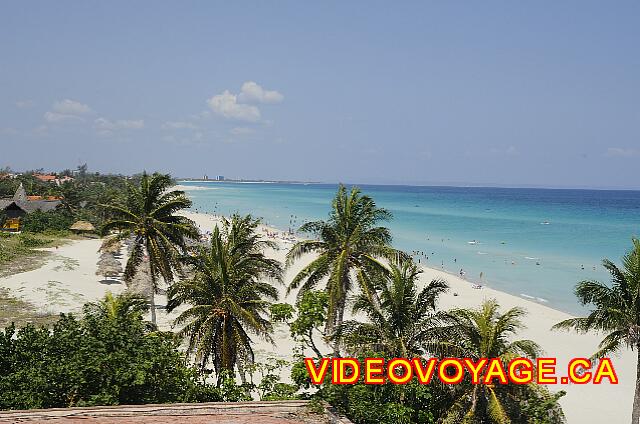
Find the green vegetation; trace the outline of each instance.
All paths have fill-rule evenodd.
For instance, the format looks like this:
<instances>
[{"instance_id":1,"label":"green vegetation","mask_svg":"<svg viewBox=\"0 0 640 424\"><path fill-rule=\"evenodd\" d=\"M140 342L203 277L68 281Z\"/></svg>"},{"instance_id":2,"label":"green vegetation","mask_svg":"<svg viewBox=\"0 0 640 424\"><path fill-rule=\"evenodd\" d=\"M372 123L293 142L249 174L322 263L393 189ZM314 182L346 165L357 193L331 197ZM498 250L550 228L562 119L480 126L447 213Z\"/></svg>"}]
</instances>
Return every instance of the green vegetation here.
<instances>
[{"instance_id":1,"label":"green vegetation","mask_svg":"<svg viewBox=\"0 0 640 424\"><path fill-rule=\"evenodd\" d=\"M477 358L484 357L499 357L506 361L518 354L533 358L537 355L537 344L527 340L510 340L522 326L519 319L524 311L513 309L500 314L496 302L487 302L477 310L437 311L437 299L448 287L443 281L433 281L420 290L417 285L419 270L409 257L390 248L390 234L386 228L376 226L379 221L390 217L389 213L377 208L372 200L354 188L349 195L341 185L331 207L330 220L306 224L301 230L314 234L317 239L298 242L288 254L288 264L312 251L318 256L293 278L288 290L299 288L296 319L289 322L292 334L302 349L310 347L318 357L323 356L313 341L312 333L305 330L317 328L318 323L314 318L324 320L324 339L332 344L334 356L341 352L354 357L382 357L386 359L427 355ZM354 385L332 385L329 375L313 396L328 401L356 423L501 423L564 423L564 416L557 402L564 392L553 395L542 386L530 385L472 385L468 374L461 384L448 387L436 382L426 386L417 384L415 377L408 385L366 385L361 381ZM325 282L326 307L317 299L315 308L310 308L305 297L319 282ZM343 313L347 303L347 293L360 289L352 300L354 313L366 316L364 321L343 321ZM310 382L303 364L298 364L292 368L292 378L302 387L308 387ZM308 320L305 315L309 310L318 312Z\"/></svg>"},{"instance_id":2,"label":"green vegetation","mask_svg":"<svg viewBox=\"0 0 640 424\"><path fill-rule=\"evenodd\" d=\"M111 212L111 218L102 226L102 235L108 235L113 231L119 232L105 241L105 245L116 243L129 239L133 239L124 273L124 281L130 282L147 257L145 265L149 268L149 275L151 279L150 301L152 323L156 324L156 315L154 295L158 290L158 277L162 277L167 284L173 282L175 272L182 270L180 258L186 253L186 242L188 238L195 239L199 237L198 230L190 220L175 213L191 206L191 202L181 190L169 190L173 183L170 176L156 173L150 176L144 171L138 185L127 184L124 198L116 203L104 205L105 209Z\"/></svg>"},{"instance_id":3,"label":"green vegetation","mask_svg":"<svg viewBox=\"0 0 640 424\"><path fill-rule=\"evenodd\" d=\"M0 198L13 196L18 186L22 183L28 195L62 197L62 205L55 210L47 212L32 212L25 217L23 222L26 226L22 231L29 232L57 232L61 235L68 235L70 225L77 220L83 220L88 221L98 228L109 218L109 212L100 205L114 203L119 199L128 182L134 183L139 180L140 176L127 177L120 175L103 175L97 172L93 173L88 172L86 165L82 165L74 172L68 169L57 173L58 177L73 177L73 180L67 181L59 185L36 178L35 174L42 173L42 170L28 171L14 178L0 178Z\"/></svg>"},{"instance_id":4,"label":"green vegetation","mask_svg":"<svg viewBox=\"0 0 640 424\"><path fill-rule=\"evenodd\" d=\"M150 332L142 318L143 306L135 297L123 296L109 297L99 304L86 306L80 320L71 315L61 315L51 330L28 325L17 331L13 324L0 333L0 409L46 408L58 407L216 400L223 400L220 391L201 382L196 371L185 364L183 355L177 349L178 341L172 333Z\"/></svg>"},{"instance_id":5,"label":"green vegetation","mask_svg":"<svg viewBox=\"0 0 640 424\"><path fill-rule=\"evenodd\" d=\"M277 261L266 258L262 252L265 247L271 246L272 242L263 240L255 233L259 221L249 216L241 217L234 214L230 220L223 219L222 228L214 227L210 246L199 246L194 256L185 259L192 266L193 276L172 285L168 292L169 301L167 309L172 310L183 304L190 304L190 308L180 314L175 324L184 325L179 334L188 340L188 352L195 354L196 361L203 371L210 361L219 376L223 370L232 374L237 367L244 379L244 369L255 361L249 332L271 341L272 325L266 316L271 302L278 299L277 289L269 283L261 280L266 278L282 282L282 267Z\"/></svg>"},{"instance_id":6,"label":"green vegetation","mask_svg":"<svg viewBox=\"0 0 640 424\"><path fill-rule=\"evenodd\" d=\"M0 333L0 408L35 408L165 402L268 400L302 398L329 402L356 423L522 423L553 424L565 422L558 400L564 393L552 394L540 385L472 385L468 375L459 385L419 384L415 378L405 385L381 384L332 385L329 379L313 389L303 362L289 363L274 357L261 364L255 360L252 336L272 341L273 323L286 323L301 359L307 351L324 358L323 348L359 358L374 356L386 358L422 356L501 357L505 362L517 355L535 358L540 350L533 341L516 339L524 312L516 308L502 312L493 300L477 309L438 310L438 297L448 289L446 282L435 280L422 287L419 282L420 270L409 257L391 246L391 233L381 224L392 216L356 188L339 187L328 220L305 224L301 230L316 237L295 244L286 256L288 267L308 253L316 256L288 283L288 291L298 290L295 304L279 303L275 283L283 283L283 265L262 253L274 244L258 234L259 219L235 215L214 228L209 242L203 242L193 222L177 214L192 204L182 191L171 190L171 176L145 173L133 178L90 174L81 166L74 180L55 187L27 175L20 177L29 194L63 195L63 205L55 212L29 214L22 235L0 235L0 273L20 262L33 263L42 253L35 249L57 243L74 219L91 221L105 236L104 249L117 243L129 246L124 278L128 284L146 272L152 293L108 295L98 303L86 304L80 316L37 317L32 306L0 290L0 324L7 325L8 316L16 322ZM577 292L584 303L595 303L599 309L589 318L559 324L585 331L594 328L609 332L600 354L627 344L639 345L635 329L640 324L640 244L635 240L636 252L625 257L625 270L612 269L614 289L594 283L581 283ZM178 333L157 331L154 295L163 281L167 286L167 311L178 311ZM12 195L18 180L0 180L0 193ZM280 373L290 367L293 384L280 382ZM344 320L345 309L352 308L356 319ZM624 311L624 316L612 314L613 307ZM143 320L151 311L151 322Z\"/></svg>"},{"instance_id":7,"label":"green vegetation","mask_svg":"<svg viewBox=\"0 0 640 424\"><path fill-rule=\"evenodd\" d=\"M432 281L420 291L418 287L418 277L421 272L412 260L398 260L390 263L389 271L379 285L379 305L368 296L361 294L355 297L353 304L353 314L362 313L368 318L368 322L346 321L337 328L333 337L345 344L345 348L351 353L360 355L369 352L378 352L387 358L401 357L410 358L423 355L432 335L430 331L442 318L442 314L436 311L437 298L449 288L441 279Z\"/></svg>"},{"instance_id":8,"label":"green vegetation","mask_svg":"<svg viewBox=\"0 0 640 424\"><path fill-rule=\"evenodd\" d=\"M517 357L536 359L541 351L537 344L530 340L511 340L518 330L524 327L520 319L526 312L519 308L512 308L501 314L498 305L495 301L486 301L477 309L456 309L448 312L443 320L444 325L437 329L440 334L447 334L447 339L431 342L433 351L442 356L453 356L461 358L471 358L474 362L484 358L501 358L506 368L509 361ZM453 402L447 409L443 422L447 423L468 422L493 422L497 423L516 422L530 422L522 410L522 402L544 396L548 394L544 388L534 383L525 385L507 384L488 384L472 385L469 380L453 387ZM549 413L553 414L554 422L561 422L563 415L559 405L549 409Z\"/></svg>"},{"instance_id":9,"label":"green vegetation","mask_svg":"<svg viewBox=\"0 0 640 424\"><path fill-rule=\"evenodd\" d=\"M610 273L612 277L612 286L598 281L583 281L577 284L575 291L576 296L583 305L592 305L593 309L587 317L569 319L556 324L555 329L573 329L581 334L591 331L597 331L605 335L599 346L599 350L592 355L592 359L603 358L627 348L636 350L638 359L635 394L632 413L632 423L640 422L640 240L632 238L632 250L622 258L623 267L621 269L608 259L603 259L603 265Z\"/></svg>"},{"instance_id":10,"label":"green vegetation","mask_svg":"<svg viewBox=\"0 0 640 424\"><path fill-rule=\"evenodd\" d=\"M25 233L55 233L63 235L69 235L69 227L73 224L74 220L73 215L61 209L46 212L38 211L31 212L22 218L21 227L21 231Z\"/></svg>"},{"instance_id":11,"label":"green vegetation","mask_svg":"<svg viewBox=\"0 0 640 424\"><path fill-rule=\"evenodd\" d=\"M19 234L11 234L0 232L0 277L39 268L44 262L49 253L38 249L42 248L59 246L65 243L65 240L54 234L33 234L27 233Z\"/></svg>"},{"instance_id":12,"label":"green vegetation","mask_svg":"<svg viewBox=\"0 0 640 424\"><path fill-rule=\"evenodd\" d=\"M348 295L358 286L365 295L375 298L376 294L372 276L386 271L379 258L391 258L401 253L390 247L391 237L388 229L377 224L392 218L391 214L387 210L376 207L375 202L369 197L361 194L358 188L353 188L349 194L344 186L340 185L333 202L328 221L317 221L304 224L299 231L314 234L318 239L301 241L295 244L287 255L287 265L308 253L316 253L317 257L297 274L289 285L288 292L299 287L299 294L312 289L321 281L326 280L326 291L329 296L325 335L330 336L336 327L342 323ZM339 347L334 345L334 355L339 356Z\"/></svg>"}]
</instances>

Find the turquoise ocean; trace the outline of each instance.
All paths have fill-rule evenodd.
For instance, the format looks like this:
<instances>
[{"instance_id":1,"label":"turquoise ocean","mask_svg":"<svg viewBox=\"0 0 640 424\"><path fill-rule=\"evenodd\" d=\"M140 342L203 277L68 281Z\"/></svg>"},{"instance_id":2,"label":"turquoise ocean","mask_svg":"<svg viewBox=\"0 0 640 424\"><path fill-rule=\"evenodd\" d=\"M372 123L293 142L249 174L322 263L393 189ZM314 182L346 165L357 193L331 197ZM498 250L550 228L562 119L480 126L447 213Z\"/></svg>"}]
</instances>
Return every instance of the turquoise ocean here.
<instances>
[{"instance_id":1,"label":"turquoise ocean","mask_svg":"<svg viewBox=\"0 0 640 424\"><path fill-rule=\"evenodd\" d=\"M395 217L386 225L392 230L394 246L409 252L422 252L414 257L423 264L457 274L463 268L466 279L572 313L584 312L573 296L573 288L578 281L586 279L611 280L600 263L605 256L618 264L622 255L631 247L631 236L640 237L640 191L410 186L359 185L362 191L373 198L379 206L389 209ZM195 188L186 190L193 201L193 211L227 215L235 212L252 214L262 218L264 222L283 230L295 229L309 220L326 219L337 187L333 184L247 183L180 181L181 185Z\"/></svg>"}]
</instances>

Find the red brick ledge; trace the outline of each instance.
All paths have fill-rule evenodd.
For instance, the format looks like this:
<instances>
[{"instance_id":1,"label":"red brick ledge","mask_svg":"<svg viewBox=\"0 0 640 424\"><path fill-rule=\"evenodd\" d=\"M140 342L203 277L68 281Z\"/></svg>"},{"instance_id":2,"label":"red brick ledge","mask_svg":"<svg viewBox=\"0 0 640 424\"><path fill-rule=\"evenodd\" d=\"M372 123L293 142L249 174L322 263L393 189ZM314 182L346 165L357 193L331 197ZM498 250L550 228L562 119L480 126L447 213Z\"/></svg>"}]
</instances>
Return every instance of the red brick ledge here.
<instances>
[{"instance_id":1,"label":"red brick ledge","mask_svg":"<svg viewBox=\"0 0 640 424\"><path fill-rule=\"evenodd\" d=\"M320 414L313 414L308 407L311 401L301 400L284 401L221 402L205 403L161 404L106 406L79 408L63 408L32 410L0 411L0 424L44 422L51 423L77 423L81 422L110 423L163 423L190 424L231 422L256 424L303 423L351 424L348 419L339 415L331 405L323 403L324 411Z\"/></svg>"}]
</instances>

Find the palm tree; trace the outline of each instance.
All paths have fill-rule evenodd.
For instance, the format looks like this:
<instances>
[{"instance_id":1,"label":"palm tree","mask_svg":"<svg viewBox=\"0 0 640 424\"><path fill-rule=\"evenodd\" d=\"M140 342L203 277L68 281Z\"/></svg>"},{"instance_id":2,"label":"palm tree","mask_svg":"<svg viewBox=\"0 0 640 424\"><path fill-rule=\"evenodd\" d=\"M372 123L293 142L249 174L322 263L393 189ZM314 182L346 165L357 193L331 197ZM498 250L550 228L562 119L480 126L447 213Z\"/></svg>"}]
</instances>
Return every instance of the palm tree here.
<instances>
[{"instance_id":1,"label":"palm tree","mask_svg":"<svg viewBox=\"0 0 640 424\"><path fill-rule=\"evenodd\" d=\"M598 281L583 281L577 284L575 293L582 305L593 305L593 309L587 317L572 318L561 322L555 325L553 329L573 329L580 333L585 333L593 330L606 334L599 346L599 350L592 355L592 359L601 358L628 348L636 350L638 361L637 365L636 384L632 415L632 423L638 423L640 419L640 240L632 238L633 249L622 257L622 269L607 259L603 259L603 265L610 273L612 277L612 286Z\"/></svg>"},{"instance_id":2,"label":"palm tree","mask_svg":"<svg viewBox=\"0 0 640 424\"><path fill-rule=\"evenodd\" d=\"M304 224L299 231L313 234L318 239L300 241L293 246L287 255L287 267L307 253L314 253L318 256L294 277L289 286L287 292L300 287L299 295L314 288L321 280L326 279L326 290L329 296L325 336L331 336L335 327L342 323L348 294L354 287L354 278L362 292L375 299L375 288L372 283L372 274L385 273L385 266L378 260L383 257L390 258L400 253L390 247L391 235L387 228L377 225L382 221L391 219L392 215L386 209L378 208L372 198L361 194L360 190L354 186L348 194L345 186L341 184L332 203L332 208L328 221L317 221ZM334 346L334 355L339 356L338 348Z\"/></svg>"},{"instance_id":3,"label":"palm tree","mask_svg":"<svg viewBox=\"0 0 640 424\"><path fill-rule=\"evenodd\" d=\"M176 215L176 212L191 207L191 202L181 190L169 190L173 183L169 175L155 173L150 176L144 171L138 185L128 184L123 203L101 205L111 213L111 219L102 226L102 236L116 230L120 233L106 240L105 244L115 243L133 237L133 242L129 249L129 256L125 268L123 278L128 283L132 280L143 261L148 261L149 273L151 280L150 300L151 318L152 323L156 324L156 312L154 295L158 290L158 277L162 277L167 284L173 281L175 272L181 270L180 256L186 252L186 239L199 237L199 233L194 223L185 217Z\"/></svg>"},{"instance_id":4,"label":"palm tree","mask_svg":"<svg viewBox=\"0 0 640 424\"><path fill-rule=\"evenodd\" d=\"M424 346L429 328L433 327L441 313L436 312L436 304L439 296L448 290L448 285L442 280L433 280L425 287L419 290L418 283L419 276L422 272L412 260L398 260L390 263L388 274L381 285L379 293L379 304L364 294L357 295L353 305L353 313L364 313L369 322L346 321L336 328L335 337L346 346L351 355L365 355L369 352L381 353L388 358L398 357L407 358L417 357L424 354Z\"/></svg>"},{"instance_id":5,"label":"palm tree","mask_svg":"<svg viewBox=\"0 0 640 424\"><path fill-rule=\"evenodd\" d=\"M128 322L132 319L142 319L143 314L148 310L149 306L147 300L138 294L127 292L114 296L109 290L102 299L97 302L87 303L84 307L85 314L98 318L104 318L116 321Z\"/></svg>"},{"instance_id":6,"label":"palm tree","mask_svg":"<svg viewBox=\"0 0 640 424\"><path fill-rule=\"evenodd\" d=\"M223 219L222 230L216 225L213 232L210 246L198 246L194 256L186 259L191 266L190 278L177 282L170 287L168 293L168 310L171 311L184 304L190 305L174 320L177 325L184 325L178 334L188 339L188 353L194 354L201 369L205 370L208 363L212 361L219 383L223 372L234 372L236 365L243 377L242 366L253 363L254 357L250 332L271 342L272 324L263 316L268 314L269 305L279 297L274 285L261 280L268 279L282 282L282 266L278 261L265 257L263 251L264 247L274 247L273 242L264 240L255 232L260 221L248 215L243 217L234 214L230 220Z\"/></svg>"},{"instance_id":7,"label":"palm tree","mask_svg":"<svg viewBox=\"0 0 640 424\"><path fill-rule=\"evenodd\" d=\"M440 340L431 342L429 348L435 355L452 356L471 359L477 361L481 358L501 358L505 363L516 357L536 358L541 351L540 347L531 340L510 340L515 333L524 327L520 319L526 313L522 308L513 308L502 314L499 313L499 304L494 300L488 300L483 303L479 309L455 309L448 312L444 320L444 325L437 329ZM466 382L451 388L453 401L443 419L443 423L501 423L521 422L519 417L521 401L540 396L540 390L534 384L528 385L479 384L475 385ZM559 423L563 414L558 409Z\"/></svg>"}]
</instances>

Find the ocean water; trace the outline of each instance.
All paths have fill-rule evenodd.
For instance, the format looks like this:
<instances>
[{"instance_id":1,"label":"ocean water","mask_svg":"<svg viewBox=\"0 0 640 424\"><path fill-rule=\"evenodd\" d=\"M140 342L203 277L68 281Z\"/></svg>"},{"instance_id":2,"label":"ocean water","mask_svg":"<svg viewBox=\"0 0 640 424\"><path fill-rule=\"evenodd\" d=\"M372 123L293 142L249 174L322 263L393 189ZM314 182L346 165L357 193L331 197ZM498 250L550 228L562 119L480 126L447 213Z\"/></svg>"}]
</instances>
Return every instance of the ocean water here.
<instances>
[{"instance_id":1,"label":"ocean water","mask_svg":"<svg viewBox=\"0 0 640 424\"><path fill-rule=\"evenodd\" d=\"M395 218L386 224L392 230L394 246L409 252L425 252L414 257L423 264L455 273L463 269L467 280L516 295L525 297L571 313L580 313L584 311L573 296L573 288L578 281L589 279L609 281L609 275L600 264L605 257L619 263L622 255L631 248L631 236L640 237L640 191L579 190L403 186L360 185L362 191L373 198L379 206L389 209ZM337 185L305 184L180 182L192 188L187 191L194 202L193 210L220 214L249 213L261 217L267 223L283 230L295 229L308 220L326 219Z\"/></svg>"}]
</instances>

